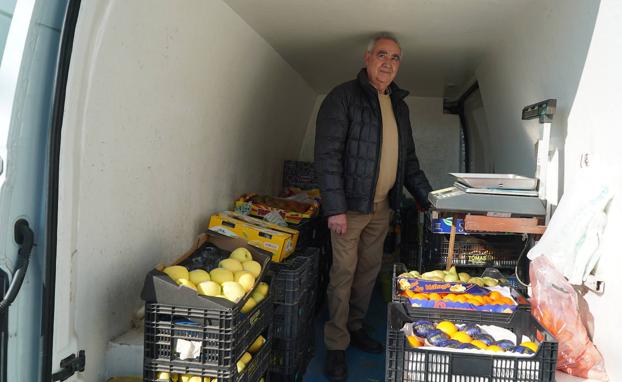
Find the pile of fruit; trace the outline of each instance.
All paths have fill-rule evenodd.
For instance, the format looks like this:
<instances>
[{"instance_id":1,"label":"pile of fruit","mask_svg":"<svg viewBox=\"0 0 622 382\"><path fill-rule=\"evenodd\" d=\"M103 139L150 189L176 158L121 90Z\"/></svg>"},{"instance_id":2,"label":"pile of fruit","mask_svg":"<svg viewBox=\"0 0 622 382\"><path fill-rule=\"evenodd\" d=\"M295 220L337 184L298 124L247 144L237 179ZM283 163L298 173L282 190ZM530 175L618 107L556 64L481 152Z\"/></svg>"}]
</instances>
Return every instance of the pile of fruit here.
<instances>
[{"instance_id":1,"label":"pile of fruit","mask_svg":"<svg viewBox=\"0 0 622 382\"><path fill-rule=\"evenodd\" d=\"M449 293L445 294L433 293L414 293L408 290L403 293L411 299L450 302L467 303L475 306L496 305L516 305L516 302L511 298L504 296L499 291L492 291L487 295L475 295L467 293L459 294Z\"/></svg>"},{"instance_id":2,"label":"pile of fruit","mask_svg":"<svg viewBox=\"0 0 622 382\"><path fill-rule=\"evenodd\" d=\"M535 354L538 350L538 345L534 342L523 342L517 345L512 341L505 339L497 340L476 324L469 324L457 325L450 321L442 321L435 324L427 320L420 320L411 324L412 334L407 336L407 342L412 348L416 348L424 346L431 346L455 349L478 350L485 350L495 352L506 352L522 354Z\"/></svg>"},{"instance_id":3,"label":"pile of fruit","mask_svg":"<svg viewBox=\"0 0 622 382\"><path fill-rule=\"evenodd\" d=\"M469 283L477 285L481 287L491 287L499 285L500 280L490 277L471 277L468 273L464 272L458 273L456 267L453 265L449 271L443 270L434 270L421 274L417 271L412 271L400 274L397 278L402 278L421 279L430 281L449 282L454 282Z\"/></svg>"},{"instance_id":4,"label":"pile of fruit","mask_svg":"<svg viewBox=\"0 0 622 382\"><path fill-rule=\"evenodd\" d=\"M179 374L164 372L160 372L157 376L157 381L188 382L218 382L217 378L204 377L187 374ZM241 373L251 361L253 356L258 353L265 343L266 339L260 335L255 340L237 362L237 369L238 373ZM260 378L260 382L263 382L264 378Z\"/></svg>"},{"instance_id":5,"label":"pile of fruit","mask_svg":"<svg viewBox=\"0 0 622 382\"><path fill-rule=\"evenodd\" d=\"M164 272L179 285L195 290L200 295L224 298L237 304L247 293L252 293L240 311L247 314L268 295L269 287L267 283L261 281L255 288L255 283L262 270L261 264L253 260L251 253L245 247L240 247L231 252L230 257L220 261L217 267L210 270L202 269L195 269L191 271L181 265L175 265L164 268Z\"/></svg>"}]
</instances>

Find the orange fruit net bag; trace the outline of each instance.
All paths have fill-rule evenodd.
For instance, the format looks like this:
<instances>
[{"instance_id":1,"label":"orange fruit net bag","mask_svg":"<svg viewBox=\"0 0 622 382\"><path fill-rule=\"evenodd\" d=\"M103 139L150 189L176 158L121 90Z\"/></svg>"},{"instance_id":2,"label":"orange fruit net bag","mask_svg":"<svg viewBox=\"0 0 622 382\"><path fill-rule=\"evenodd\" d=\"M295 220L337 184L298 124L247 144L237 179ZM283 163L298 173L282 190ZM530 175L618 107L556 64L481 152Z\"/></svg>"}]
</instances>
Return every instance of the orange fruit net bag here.
<instances>
[{"instance_id":1,"label":"orange fruit net bag","mask_svg":"<svg viewBox=\"0 0 622 382\"><path fill-rule=\"evenodd\" d=\"M530 278L532 290L532 296L531 300L532 314L558 341L558 358L557 369L571 375L602 381L608 381L603 358L589 337L580 315L576 292L572 286L545 256L539 256L530 263Z\"/></svg>"}]
</instances>

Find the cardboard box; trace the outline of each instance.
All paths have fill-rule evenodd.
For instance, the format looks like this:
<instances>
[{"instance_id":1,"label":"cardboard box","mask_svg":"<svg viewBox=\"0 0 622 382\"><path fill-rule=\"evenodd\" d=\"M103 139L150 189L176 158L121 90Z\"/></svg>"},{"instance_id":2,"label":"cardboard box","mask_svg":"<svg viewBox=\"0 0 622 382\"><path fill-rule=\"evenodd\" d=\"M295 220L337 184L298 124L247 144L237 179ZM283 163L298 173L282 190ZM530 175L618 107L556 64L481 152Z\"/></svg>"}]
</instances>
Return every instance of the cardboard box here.
<instances>
[{"instance_id":1,"label":"cardboard box","mask_svg":"<svg viewBox=\"0 0 622 382\"><path fill-rule=\"evenodd\" d=\"M209 230L231 237L244 239L252 246L262 249L272 254L272 261L279 262L287 258L290 254L294 252L298 235L297 231L255 219L229 211L225 211L211 216L209 224Z\"/></svg>"},{"instance_id":2,"label":"cardboard box","mask_svg":"<svg viewBox=\"0 0 622 382\"><path fill-rule=\"evenodd\" d=\"M292 244L295 249L300 238L300 231L294 228L287 226L281 226L262 219L260 219L246 215L241 214L233 211L224 211L222 213L228 216L241 221L254 225L286 233L292 235Z\"/></svg>"},{"instance_id":3,"label":"cardboard box","mask_svg":"<svg viewBox=\"0 0 622 382\"><path fill-rule=\"evenodd\" d=\"M199 295L195 290L176 284L167 274L162 272L165 266L160 264L146 275L141 296L144 301L187 307L194 307L204 309L231 310L235 309L239 310L246 302L251 293L247 293L237 304L222 298ZM213 232L200 234L192 247L170 265L183 264L181 265L191 264L194 258L198 256L203 249L213 246L219 250L219 254L214 254L210 260L216 265L220 259L228 257L229 253L238 247L246 247L250 252L254 260L261 264L262 270L254 285L253 290L262 279L269 265L271 254L249 245L245 240L227 237Z\"/></svg>"},{"instance_id":4,"label":"cardboard box","mask_svg":"<svg viewBox=\"0 0 622 382\"><path fill-rule=\"evenodd\" d=\"M302 212L289 211L259 203L254 203L252 200L256 194L246 194L240 197L234 204L235 209L243 211L247 210L252 216L262 217L273 211L279 213L286 222L290 224L299 224L304 219L309 219L317 215L319 209L319 205L317 202L313 204L308 204L308 208L306 211ZM305 202L300 204L306 204Z\"/></svg>"}]
</instances>

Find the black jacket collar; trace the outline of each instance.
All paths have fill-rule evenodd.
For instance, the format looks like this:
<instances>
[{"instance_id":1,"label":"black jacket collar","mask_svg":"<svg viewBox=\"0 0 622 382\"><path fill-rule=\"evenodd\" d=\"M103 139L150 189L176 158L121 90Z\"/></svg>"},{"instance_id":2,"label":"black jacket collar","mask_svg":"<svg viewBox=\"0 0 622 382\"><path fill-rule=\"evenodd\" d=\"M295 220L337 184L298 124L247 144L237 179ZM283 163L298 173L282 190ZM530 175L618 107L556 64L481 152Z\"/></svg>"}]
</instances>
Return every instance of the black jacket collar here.
<instances>
[{"instance_id":1,"label":"black jacket collar","mask_svg":"<svg viewBox=\"0 0 622 382\"><path fill-rule=\"evenodd\" d=\"M368 78L366 68L362 68L358 73L357 78L359 82L363 89L371 95L374 96L379 92L373 86L370 82ZM408 91L399 87L394 81L389 86L390 94L392 99L397 100L401 100L410 94Z\"/></svg>"}]
</instances>

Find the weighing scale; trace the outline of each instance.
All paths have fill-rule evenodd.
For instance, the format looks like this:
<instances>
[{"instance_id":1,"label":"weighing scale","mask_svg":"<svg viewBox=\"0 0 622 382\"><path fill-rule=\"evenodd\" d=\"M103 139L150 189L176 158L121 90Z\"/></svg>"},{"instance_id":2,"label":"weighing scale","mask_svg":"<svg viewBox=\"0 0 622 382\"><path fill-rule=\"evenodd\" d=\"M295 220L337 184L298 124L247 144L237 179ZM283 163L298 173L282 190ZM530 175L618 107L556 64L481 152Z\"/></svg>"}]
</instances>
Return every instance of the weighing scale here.
<instances>
[{"instance_id":1,"label":"weighing scale","mask_svg":"<svg viewBox=\"0 0 622 382\"><path fill-rule=\"evenodd\" d=\"M546 217L547 222L550 212L546 202L545 191L550 135L550 127L556 106L556 99L550 99L523 108L522 119L527 120L538 118L542 128L542 139L538 146L536 177L530 178L512 174L451 173L456 179L453 187L437 190L430 193L427 197L435 210L442 211L482 213L500 216L517 216Z\"/></svg>"}]
</instances>

